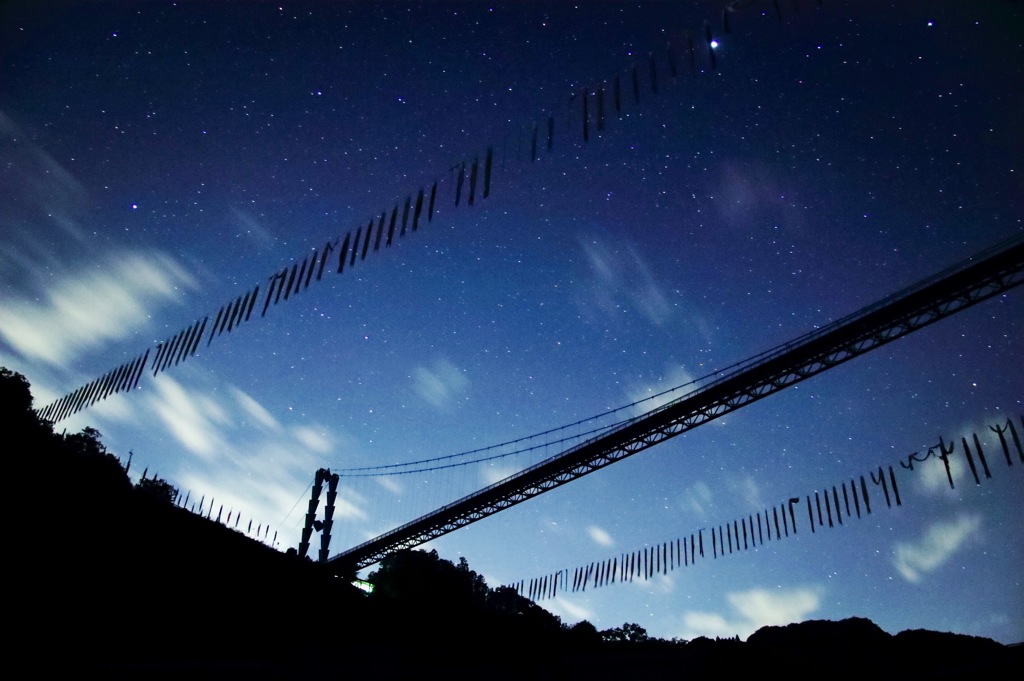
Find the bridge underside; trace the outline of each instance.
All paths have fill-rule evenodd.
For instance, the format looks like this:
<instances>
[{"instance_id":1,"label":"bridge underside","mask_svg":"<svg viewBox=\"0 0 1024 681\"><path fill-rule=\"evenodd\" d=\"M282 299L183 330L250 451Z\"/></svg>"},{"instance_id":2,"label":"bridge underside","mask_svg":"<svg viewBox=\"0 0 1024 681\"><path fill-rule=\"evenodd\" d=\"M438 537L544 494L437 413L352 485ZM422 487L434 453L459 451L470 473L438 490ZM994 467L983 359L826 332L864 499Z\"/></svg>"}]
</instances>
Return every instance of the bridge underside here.
<instances>
[{"instance_id":1,"label":"bridge underside","mask_svg":"<svg viewBox=\"0 0 1024 681\"><path fill-rule=\"evenodd\" d=\"M618 461L804 380L1012 288L1024 282L1024 238L1015 238L829 325L745 362L741 367L653 411L626 422L605 433L362 544L342 552L329 560L339 571L350 572L373 565L395 551L422 544Z\"/></svg>"}]
</instances>

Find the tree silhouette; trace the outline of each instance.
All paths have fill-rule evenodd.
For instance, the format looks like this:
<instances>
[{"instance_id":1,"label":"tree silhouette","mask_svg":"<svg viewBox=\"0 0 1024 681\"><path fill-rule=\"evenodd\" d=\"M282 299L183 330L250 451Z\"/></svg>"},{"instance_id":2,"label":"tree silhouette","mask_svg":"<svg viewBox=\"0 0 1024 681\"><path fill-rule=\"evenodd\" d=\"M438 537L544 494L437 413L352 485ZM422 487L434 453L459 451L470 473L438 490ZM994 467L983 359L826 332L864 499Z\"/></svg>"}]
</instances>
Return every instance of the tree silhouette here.
<instances>
[{"instance_id":1,"label":"tree silhouette","mask_svg":"<svg viewBox=\"0 0 1024 681\"><path fill-rule=\"evenodd\" d=\"M602 640L610 642L630 642L630 643L647 641L650 638L646 630L641 625L634 623L624 623L623 626L601 631L600 633Z\"/></svg>"},{"instance_id":2,"label":"tree silhouette","mask_svg":"<svg viewBox=\"0 0 1024 681\"><path fill-rule=\"evenodd\" d=\"M63 440L66 471L70 472L75 471L75 476L83 490L103 494L113 492L123 493L128 491L131 487L128 477L118 457L107 451L101 440L101 433L94 428L86 427L80 433L63 436Z\"/></svg>"},{"instance_id":3,"label":"tree silhouette","mask_svg":"<svg viewBox=\"0 0 1024 681\"><path fill-rule=\"evenodd\" d=\"M178 489L173 486L165 480L158 478L142 478L135 486L136 490L159 501L172 505L178 495Z\"/></svg>"},{"instance_id":4,"label":"tree silhouette","mask_svg":"<svg viewBox=\"0 0 1024 681\"><path fill-rule=\"evenodd\" d=\"M0 367L0 411L3 415L5 427L9 438L12 442L22 443L35 439L52 437L52 428L48 423L40 419L33 410L33 398L29 382L24 375L10 370L5 367Z\"/></svg>"},{"instance_id":5,"label":"tree silhouette","mask_svg":"<svg viewBox=\"0 0 1024 681\"><path fill-rule=\"evenodd\" d=\"M0 385L2 385L2 392L0 392L0 406L7 415L24 415L31 412L33 400L28 380L22 374L12 371L6 367L0 367Z\"/></svg>"},{"instance_id":6,"label":"tree silhouette","mask_svg":"<svg viewBox=\"0 0 1024 681\"><path fill-rule=\"evenodd\" d=\"M374 584L373 598L380 600L401 601L423 607L438 607L450 611L482 607L486 601L489 589L482 577L470 569L464 557L457 566L439 557L435 549L430 552L407 550L394 553L382 561L379 569L369 576L369 581Z\"/></svg>"}]
</instances>

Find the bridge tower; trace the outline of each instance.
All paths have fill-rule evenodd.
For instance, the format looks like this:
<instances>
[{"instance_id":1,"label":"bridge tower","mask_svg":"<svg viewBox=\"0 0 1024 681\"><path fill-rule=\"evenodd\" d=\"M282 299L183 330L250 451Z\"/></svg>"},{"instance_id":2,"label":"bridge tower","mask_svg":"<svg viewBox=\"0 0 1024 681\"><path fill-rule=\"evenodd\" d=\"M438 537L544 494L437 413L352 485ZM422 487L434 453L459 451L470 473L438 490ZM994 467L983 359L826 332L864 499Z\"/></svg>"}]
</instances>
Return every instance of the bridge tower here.
<instances>
[{"instance_id":1,"label":"bridge tower","mask_svg":"<svg viewBox=\"0 0 1024 681\"><path fill-rule=\"evenodd\" d=\"M320 468L316 471L310 499L298 551L299 557L306 557L309 549L311 536L314 529L321 532L321 546L318 558L319 562L327 562L335 504L340 476L336 474L332 474L329 469ZM327 502L325 507L324 518L323 522L315 520L317 509L324 482L328 484Z\"/></svg>"}]
</instances>

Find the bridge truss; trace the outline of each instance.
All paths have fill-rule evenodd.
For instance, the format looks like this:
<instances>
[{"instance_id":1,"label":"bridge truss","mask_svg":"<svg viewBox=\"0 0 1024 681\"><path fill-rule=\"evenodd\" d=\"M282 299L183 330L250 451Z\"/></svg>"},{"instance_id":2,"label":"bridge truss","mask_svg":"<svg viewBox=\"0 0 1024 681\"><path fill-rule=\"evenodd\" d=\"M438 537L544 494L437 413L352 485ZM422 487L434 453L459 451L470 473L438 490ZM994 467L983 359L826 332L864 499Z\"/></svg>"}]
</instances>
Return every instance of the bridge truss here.
<instances>
[{"instance_id":1,"label":"bridge truss","mask_svg":"<svg viewBox=\"0 0 1024 681\"><path fill-rule=\"evenodd\" d=\"M733 370L656 409L621 424L604 433L353 548L341 552L329 560L338 571L352 572L377 563L393 552L427 542L604 467L745 406L1024 283L1024 237L1018 236L839 320L749 360Z\"/></svg>"}]
</instances>

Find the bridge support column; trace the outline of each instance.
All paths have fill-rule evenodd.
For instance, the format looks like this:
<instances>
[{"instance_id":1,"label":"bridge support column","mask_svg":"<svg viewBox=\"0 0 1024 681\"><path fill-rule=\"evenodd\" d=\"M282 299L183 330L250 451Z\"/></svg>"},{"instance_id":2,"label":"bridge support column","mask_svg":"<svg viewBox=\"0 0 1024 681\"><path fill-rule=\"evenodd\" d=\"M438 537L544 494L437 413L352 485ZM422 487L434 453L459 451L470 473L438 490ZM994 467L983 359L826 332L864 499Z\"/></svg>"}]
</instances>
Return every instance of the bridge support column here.
<instances>
[{"instance_id":1,"label":"bridge support column","mask_svg":"<svg viewBox=\"0 0 1024 681\"><path fill-rule=\"evenodd\" d=\"M325 520L324 518L321 539L321 546L319 556L319 562L326 563L329 557L329 547L331 536L331 531L333 524L333 517L335 509L335 503L340 476L337 474L332 474L328 471L324 471L328 474L327 480L328 484L327 502L325 508Z\"/></svg>"},{"instance_id":2,"label":"bridge support column","mask_svg":"<svg viewBox=\"0 0 1024 681\"><path fill-rule=\"evenodd\" d=\"M318 469L316 472L304 525L301 536L301 540L298 549L298 555L305 558L308 552L320 495L322 491L323 483L330 474L326 469Z\"/></svg>"}]
</instances>

